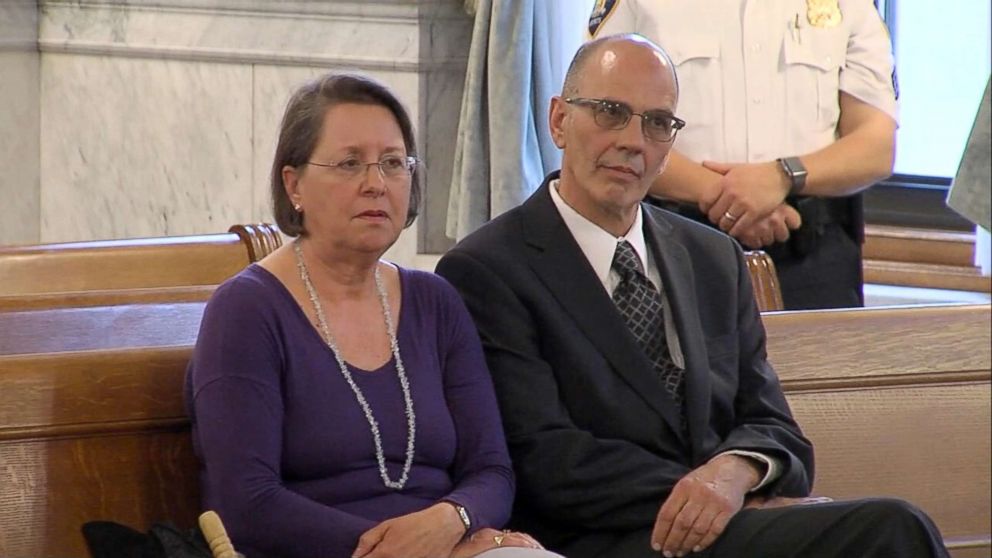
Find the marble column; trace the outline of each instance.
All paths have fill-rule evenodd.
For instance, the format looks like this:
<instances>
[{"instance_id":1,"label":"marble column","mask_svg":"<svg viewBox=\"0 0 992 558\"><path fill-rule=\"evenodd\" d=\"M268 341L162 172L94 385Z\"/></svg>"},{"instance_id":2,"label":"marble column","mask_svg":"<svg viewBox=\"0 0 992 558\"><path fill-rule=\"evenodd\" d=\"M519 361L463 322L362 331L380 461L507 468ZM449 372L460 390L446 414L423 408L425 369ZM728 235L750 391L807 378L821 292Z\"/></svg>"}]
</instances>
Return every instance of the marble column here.
<instances>
[{"instance_id":1,"label":"marble column","mask_svg":"<svg viewBox=\"0 0 992 558\"><path fill-rule=\"evenodd\" d=\"M0 132L0 207L0 245L34 243L40 239L39 170L39 125L40 121L38 31L38 8L35 0L6 0L0 3Z\"/></svg>"}]
</instances>

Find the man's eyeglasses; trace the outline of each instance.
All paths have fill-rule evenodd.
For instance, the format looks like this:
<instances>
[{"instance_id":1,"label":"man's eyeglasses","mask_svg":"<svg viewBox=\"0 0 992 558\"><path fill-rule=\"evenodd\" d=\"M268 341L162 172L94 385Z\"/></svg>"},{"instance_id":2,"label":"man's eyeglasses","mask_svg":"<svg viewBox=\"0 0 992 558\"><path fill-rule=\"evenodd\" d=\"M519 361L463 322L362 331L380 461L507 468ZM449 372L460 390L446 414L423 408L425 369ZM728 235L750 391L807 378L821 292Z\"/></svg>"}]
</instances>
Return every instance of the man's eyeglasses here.
<instances>
[{"instance_id":1,"label":"man's eyeglasses","mask_svg":"<svg viewBox=\"0 0 992 558\"><path fill-rule=\"evenodd\" d=\"M327 163L319 163L307 160L307 164L331 169L332 172L344 180L354 180L367 173L369 167L376 166L381 177L385 180L399 180L409 178L420 163L418 158L410 156L386 155L376 162L366 163L355 157L350 157L337 162Z\"/></svg>"},{"instance_id":2,"label":"man's eyeglasses","mask_svg":"<svg viewBox=\"0 0 992 558\"><path fill-rule=\"evenodd\" d=\"M594 120L600 127L613 130L625 128L633 115L642 118L642 132L649 139L660 142L671 142L675 137L678 131L685 126L686 122L663 110L649 110L642 113L636 113L626 104L621 102L602 99L580 98L564 98L565 103L591 107L593 110Z\"/></svg>"}]
</instances>

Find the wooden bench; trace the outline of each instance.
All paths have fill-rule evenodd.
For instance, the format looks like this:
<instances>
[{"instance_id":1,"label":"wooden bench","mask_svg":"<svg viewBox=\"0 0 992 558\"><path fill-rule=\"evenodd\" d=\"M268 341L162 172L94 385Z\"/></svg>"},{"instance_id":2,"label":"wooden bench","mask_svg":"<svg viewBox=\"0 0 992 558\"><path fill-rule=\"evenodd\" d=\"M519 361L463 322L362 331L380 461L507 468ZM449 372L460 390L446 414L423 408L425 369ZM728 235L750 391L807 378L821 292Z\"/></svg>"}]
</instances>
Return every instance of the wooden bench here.
<instances>
[{"instance_id":1,"label":"wooden bench","mask_svg":"<svg viewBox=\"0 0 992 558\"><path fill-rule=\"evenodd\" d=\"M40 309L0 312L0 397L0 557L80 557L89 556L79 529L84 522L100 519L111 520L144 530L157 521L169 520L184 528L194 525L199 505L197 467L191 444L182 395L183 379L205 305L204 301Z\"/></svg>"},{"instance_id":2,"label":"wooden bench","mask_svg":"<svg viewBox=\"0 0 992 558\"><path fill-rule=\"evenodd\" d=\"M759 311L763 312L784 310L784 305L781 290L774 262L768 254L761 250L745 251L744 256L751 280L754 294Z\"/></svg>"},{"instance_id":3,"label":"wooden bench","mask_svg":"<svg viewBox=\"0 0 992 558\"><path fill-rule=\"evenodd\" d=\"M216 286L251 263L261 259L281 245L281 237L274 226L266 224L232 226L227 233L205 235L0 247L0 310L69 306L120 304L144 301L160 302L206 300Z\"/></svg>"},{"instance_id":4,"label":"wooden bench","mask_svg":"<svg viewBox=\"0 0 992 558\"><path fill-rule=\"evenodd\" d=\"M992 521L990 471L992 348L989 304L774 313L763 316L768 333L768 355L782 381L796 419L813 442L817 455L815 493L840 499L873 496L898 496L917 504L935 519L955 557L988 557L992 551L990 535Z\"/></svg>"},{"instance_id":5,"label":"wooden bench","mask_svg":"<svg viewBox=\"0 0 992 558\"><path fill-rule=\"evenodd\" d=\"M969 233L876 225L866 225L863 252L864 282L877 284L983 292L992 292L992 277L981 274L981 270L974 265L975 251L975 233Z\"/></svg>"},{"instance_id":6,"label":"wooden bench","mask_svg":"<svg viewBox=\"0 0 992 558\"><path fill-rule=\"evenodd\" d=\"M198 510L198 480L182 398L182 383L204 306L202 301L156 302L74 308L40 308L0 312L0 405L0 557L80 557L88 555L79 529L86 520L111 519L143 530L155 521L170 520L182 527L193 526ZM797 418L817 448L817 494L843 498L867 496L898 496L916 503L933 516L959 558L989 555L990 507L990 306L981 305L866 309L765 314L771 354Z\"/></svg>"}]
</instances>

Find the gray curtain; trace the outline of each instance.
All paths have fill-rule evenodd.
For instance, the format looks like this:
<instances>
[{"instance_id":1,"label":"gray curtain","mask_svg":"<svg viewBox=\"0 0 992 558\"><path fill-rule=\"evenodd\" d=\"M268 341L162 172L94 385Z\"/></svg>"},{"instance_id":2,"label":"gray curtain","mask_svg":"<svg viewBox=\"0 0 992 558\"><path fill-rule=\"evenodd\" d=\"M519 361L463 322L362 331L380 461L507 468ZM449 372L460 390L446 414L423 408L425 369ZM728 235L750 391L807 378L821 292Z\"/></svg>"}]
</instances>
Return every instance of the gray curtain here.
<instances>
[{"instance_id":1,"label":"gray curtain","mask_svg":"<svg viewBox=\"0 0 992 558\"><path fill-rule=\"evenodd\" d=\"M446 232L450 238L460 239L494 217L520 204L538 186L545 175L560 166L560 154L551 139L546 122L551 97L559 93L567 65L582 38L576 18L589 17L586 3L573 0L466 0L466 8L476 13L459 123L447 217Z\"/></svg>"}]
</instances>

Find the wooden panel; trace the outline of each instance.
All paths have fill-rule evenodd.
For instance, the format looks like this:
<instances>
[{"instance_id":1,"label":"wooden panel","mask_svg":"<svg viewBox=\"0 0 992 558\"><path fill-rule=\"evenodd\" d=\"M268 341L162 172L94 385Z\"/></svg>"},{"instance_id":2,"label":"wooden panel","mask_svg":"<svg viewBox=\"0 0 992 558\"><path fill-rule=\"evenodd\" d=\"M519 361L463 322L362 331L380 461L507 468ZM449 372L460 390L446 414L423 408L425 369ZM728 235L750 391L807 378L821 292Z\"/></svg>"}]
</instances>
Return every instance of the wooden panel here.
<instances>
[{"instance_id":1,"label":"wooden panel","mask_svg":"<svg viewBox=\"0 0 992 558\"><path fill-rule=\"evenodd\" d=\"M208 300L218 285L198 285L194 286L131 289L123 290L98 290L30 295L0 296L0 312L44 309L49 308L106 306L145 303L199 302Z\"/></svg>"},{"instance_id":2,"label":"wooden panel","mask_svg":"<svg viewBox=\"0 0 992 558\"><path fill-rule=\"evenodd\" d=\"M992 277L982 274L977 267L958 267L942 265L880 260L865 260L863 266L865 283L906 286L912 287L970 291L975 292L992 292Z\"/></svg>"},{"instance_id":3,"label":"wooden panel","mask_svg":"<svg viewBox=\"0 0 992 558\"><path fill-rule=\"evenodd\" d=\"M964 267L974 266L975 234L969 233L875 225L866 225L863 258L929 264L937 264Z\"/></svg>"},{"instance_id":4,"label":"wooden panel","mask_svg":"<svg viewBox=\"0 0 992 558\"><path fill-rule=\"evenodd\" d=\"M124 435L46 440L0 441L0 557L89 557L80 530L82 523L93 520L112 520L145 532L154 522L169 521L184 529L194 526L199 505L197 467L187 430L136 432Z\"/></svg>"},{"instance_id":5,"label":"wooden panel","mask_svg":"<svg viewBox=\"0 0 992 558\"><path fill-rule=\"evenodd\" d=\"M65 352L106 348L125 348L145 346L188 345L194 344L205 304L200 302L165 304L143 304L73 308L60 308L7 312L0 312L0 355Z\"/></svg>"},{"instance_id":6,"label":"wooden panel","mask_svg":"<svg viewBox=\"0 0 992 558\"><path fill-rule=\"evenodd\" d=\"M992 305L944 305L770 313L762 316L768 335L768 355L786 388L794 390L810 385L815 387L842 386L854 378L862 388L869 379L880 385L890 382L903 383L902 376L939 373L961 373L968 379L987 379L992 365Z\"/></svg>"},{"instance_id":7,"label":"wooden panel","mask_svg":"<svg viewBox=\"0 0 992 558\"><path fill-rule=\"evenodd\" d=\"M980 269L974 265L975 234L967 233L873 225L866 227L866 238L863 249L864 263L864 278L866 283L980 292L992 292L992 278L982 275Z\"/></svg>"},{"instance_id":8,"label":"wooden panel","mask_svg":"<svg viewBox=\"0 0 992 558\"><path fill-rule=\"evenodd\" d=\"M19 295L75 291L124 289L217 284L241 270L250 263L247 250L236 234L223 234L197 237L164 238L47 245L9 248L0 253L0 283L3 295Z\"/></svg>"},{"instance_id":9,"label":"wooden panel","mask_svg":"<svg viewBox=\"0 0 992 558\"><path fill-rule=\"evenodd\" d=\"M987 542L979 547L956 548L950 542L947 545L951 552L951 558L992 558L992 550L989 549L992 547L992 542Z\"/></svg>"},{"instance_id":10,"label":"wooden panel","mask_svg":"<svg viewBox=\"0 0 992 558\"><path fill-rule=\"evenodd\" d=\"M166 420L173 424L186 422L181 390L192 347L182 347L50 354L0 357L0 440L17 438L77 435L95 429L102 432L129 428L129 421L145 422Z\"/></svg>"},{"instance_id":11,"label":"wooden panel","mask_svg":"<svg viewBox=\"0 0 992 558\"><path fill-rule=\"evenodd\" d=\"M992 512L992 487L988 470L992 459L992 417L990 413L990 385L978 384L791 393L787 396L796 418L814 444L816 459L815 494L841 499L875 496L895 496L914 503L933 517L945 537L989 535Z\"/></svg>"},{"instance_id":12,"label":"wooden panel","mask_svg":"<svg viewBox=\"0 0 992 558\"><path fill-rule=\"evenodd\" d=\"M992 306L986 305L945 305L775 313L762 315L768 334L768 356L775 366L798 422L814 445L817 463L815 493L840 498L895 496L912 502L930 514L944 534L955 558L989 557L992 553L992 516L989 468L992 461L992 345Z\"/></svg>"},{"instance_id":13,"label":"wooden panel","mask_svg":"<svg viewBox=\"0 0 992 558\"><path fill-rule=\"evenodd\" d=\"M237 234L248 249L250 261L257 262L278 248L282 245L282 237L277 228L271 224L261 223L262 224L235 225L230 228L229 232Z\"/></svg>"},{"instance_id":14,"label":"wooden panel","mask_svg":"<svg viewBox=\"0 0 992 558\"><path fill-rule=\"evenodd\" d=\"M744 252L745 260L749 272L758 309L762 312L784 310L784 304L774 262L768 254L760 250Z\"/></svg>"},{"instance_id":15,"label":"wooden panel","mask_svg":"<svg viewBox=\"0 0 992 558\"><path fill-rule=\"evenodd\" d=\"M0 296L5 297L60 293L216 285L235 274L252 262L258 261L281 245L281 237L274 226L266 224L252 225L234 225L228 233L208 235L115 240L5 247L0 249Z\"/></svg>"}]
</instances>

